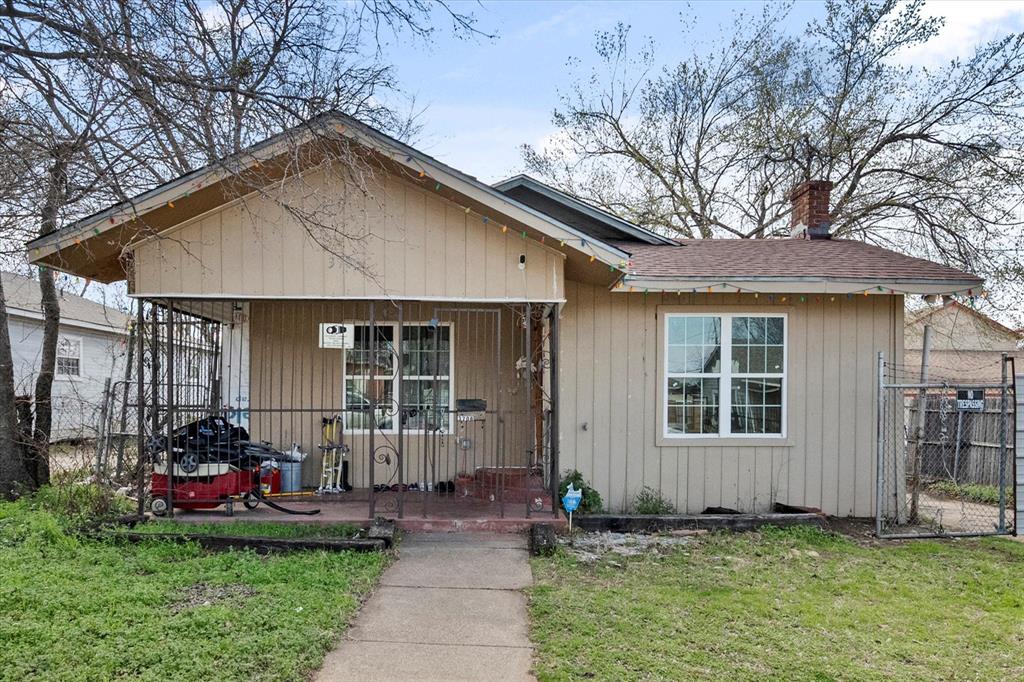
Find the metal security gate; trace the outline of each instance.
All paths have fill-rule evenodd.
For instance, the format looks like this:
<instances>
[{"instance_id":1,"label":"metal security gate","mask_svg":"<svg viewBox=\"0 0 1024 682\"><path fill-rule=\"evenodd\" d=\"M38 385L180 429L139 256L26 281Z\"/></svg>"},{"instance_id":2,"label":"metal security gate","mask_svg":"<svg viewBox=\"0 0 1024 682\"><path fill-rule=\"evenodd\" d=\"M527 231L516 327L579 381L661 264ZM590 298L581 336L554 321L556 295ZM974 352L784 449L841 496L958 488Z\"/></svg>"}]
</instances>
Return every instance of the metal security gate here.
<instances>
[{"instance_id":1,"label":"metal security gate","mask_svg":"<svg viewBox=\"0 0 1024 682\"><path fill-rule=\"evenodd\" d=\"M1016 534L1015 504L1014 407L1011 360L1003 356L1000 383L970 383L920 374L922 370L889 362L879 353L878 366L877 482L876 534L888 538Z\"/></svg>"},{"instance_id":2,"label":"metal security gate","mask_svg":"<svg viewBox=\"0 0 1024 682\"><path fill-rule=\"evenodd\" d=\"M123 442L145 455L130 469L141 500L149 495L150 475L171 472L173 482L159 505L173 515L175 488L233 464L235 451L269 450L280 473L279 493L273 492L273 473L269 474L270 495L307 497L316 502L357 503L367 516L415 516L457 519L556 514L558 460L556 403L558 306L552 304L498 303L490 306L457 302L442 304L420 301L256 300L142 300L133 343L133 381L111 385L119 400L108 408L109 446ZM135 428L121 412L135 411ZM177 499L178 507L205 501ZM117 460L121 450L109 448Z\"/></svg>"}]
</instances>

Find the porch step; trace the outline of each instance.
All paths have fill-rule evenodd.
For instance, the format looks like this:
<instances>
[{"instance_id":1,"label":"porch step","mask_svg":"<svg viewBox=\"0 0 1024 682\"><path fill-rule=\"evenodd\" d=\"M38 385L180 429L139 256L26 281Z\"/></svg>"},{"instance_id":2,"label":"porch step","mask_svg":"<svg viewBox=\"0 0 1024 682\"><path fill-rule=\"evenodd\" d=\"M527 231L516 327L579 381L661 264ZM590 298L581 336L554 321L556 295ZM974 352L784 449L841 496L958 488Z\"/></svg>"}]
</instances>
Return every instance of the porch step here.
<instances>
[{"instance_id":1,"label":"porch step","mask_svg":"<svg viewBox=\"0 0 1024 682\"><path fill-rule=\"evenodd\" d=\"M548 511L541 511L528 518L519 517L511 518L452 519L436 518L413 518L393 519L396 527L405 532L414 533L453 533L457 532L472 533L525 533L532 525L541 523L550 524L560 531L567 527L567 521L561 513L556 518Z\"/></svg>"}]
</instances>

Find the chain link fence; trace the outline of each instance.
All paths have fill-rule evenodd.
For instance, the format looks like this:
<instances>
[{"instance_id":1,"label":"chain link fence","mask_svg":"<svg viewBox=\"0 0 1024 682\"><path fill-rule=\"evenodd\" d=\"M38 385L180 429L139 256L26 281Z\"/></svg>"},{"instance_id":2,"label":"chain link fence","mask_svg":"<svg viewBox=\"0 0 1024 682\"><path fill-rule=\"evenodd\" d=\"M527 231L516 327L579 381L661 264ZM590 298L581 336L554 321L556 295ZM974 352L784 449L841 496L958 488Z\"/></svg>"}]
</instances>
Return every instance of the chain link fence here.
<instances>
[{"instance_id":1,"label":"chain link fence","mask_svg":"<svg viewBox=\"0 0 1024 682\"><path fill-rule=\"evenodd\" d=\"M922 376L921 369L888 362L880 354L878 370L878 451L876 532L879 537L924 537L1015 533L1015 511L1014 402L1009 361L1004 360L994 373L1003 377L999 383L960 383L953 377Z\"/></svg>"}]
</instances>

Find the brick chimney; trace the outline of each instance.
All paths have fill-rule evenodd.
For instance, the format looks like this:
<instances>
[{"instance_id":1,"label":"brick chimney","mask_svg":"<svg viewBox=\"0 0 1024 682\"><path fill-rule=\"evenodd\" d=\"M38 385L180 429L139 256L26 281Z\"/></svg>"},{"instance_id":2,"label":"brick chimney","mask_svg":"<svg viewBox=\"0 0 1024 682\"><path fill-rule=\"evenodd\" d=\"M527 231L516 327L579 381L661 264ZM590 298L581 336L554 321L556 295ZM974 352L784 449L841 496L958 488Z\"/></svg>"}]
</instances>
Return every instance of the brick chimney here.
<instances>
[{"instance_id":1,"label":"brick chimney","mask_svg":"<svg viewBox=\"0 0 1024 682\"><path fill-rule=\"evenodd\" d=\"M807 239L829 239L831 223L830 209L830 194L833 184L830 180L809 180L801 183L794 188L790 195L792 206L790 229L790 238Z\"/></svg>"}]
</instances>

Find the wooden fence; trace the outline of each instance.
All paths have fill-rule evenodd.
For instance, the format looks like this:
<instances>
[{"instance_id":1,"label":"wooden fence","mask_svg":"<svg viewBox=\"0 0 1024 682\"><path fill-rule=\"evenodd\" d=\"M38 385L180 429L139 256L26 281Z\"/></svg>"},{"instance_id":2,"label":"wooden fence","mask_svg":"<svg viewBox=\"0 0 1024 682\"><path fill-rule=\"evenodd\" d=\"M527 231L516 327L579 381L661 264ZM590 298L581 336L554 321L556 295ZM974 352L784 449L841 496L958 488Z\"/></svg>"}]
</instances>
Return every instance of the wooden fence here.
<instances>
[{"instance_id":1,"label":"wooden fence","mask_svg":"<svg viewBox=\"0 0 1024 682\"><path fill-rule=\"evenodd\" d=\"M921 461L921 476L924 481L951 481L961 485L976 484L998 486L1000 482L1000 430L1003 426L1000 411L1000 396L991 392L986 397L983 411L973 412L956 410L956 395L930 393L926 397L926 416ZM1005 426L1007 430L1004 479L1005 486L1012 486L1014 481L1015 463L1014 442L1015 406L1012 392L1008 399ZM918 396L907 398L907 425L918 424Z\"/></svg>"}]
</instances>

